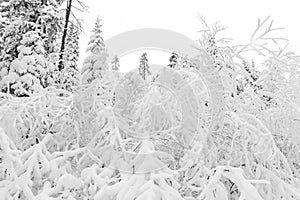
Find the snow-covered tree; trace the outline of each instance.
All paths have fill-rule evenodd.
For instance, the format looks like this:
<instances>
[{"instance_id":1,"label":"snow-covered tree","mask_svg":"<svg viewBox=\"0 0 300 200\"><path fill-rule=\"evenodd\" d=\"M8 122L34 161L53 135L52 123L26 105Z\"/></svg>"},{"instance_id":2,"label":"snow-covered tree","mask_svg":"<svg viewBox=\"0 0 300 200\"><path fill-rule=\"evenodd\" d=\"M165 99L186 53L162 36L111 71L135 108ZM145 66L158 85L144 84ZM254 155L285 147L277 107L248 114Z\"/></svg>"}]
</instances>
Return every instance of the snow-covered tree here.
<instances>
[{"instance_id":1,"label":"snow-covered tree","mask_svg":"<svg viewBox=\"0 0 300 200\"><path fill-rule=\"evenodd\" d=\"M192 62L191 59L186 56L180 55L178 59L177 60L177 68L180 68L181 69L195 67Z\"/></svg>"},{"instance_id":2,"label":"snow-covered tree","mask_svg":"<svg viewBox=\"0 0 300 200\"><path fill-rule=\"evenodd\" d=\"M177 65L179 56L178 55L176 52L172 52L172 54L169 59L169 64L167 65L171 68L174 68L175 69Z\"/></svg>"},{"instance_id":3,"label":"snow-covered tree","mask_svg":"<svg viewBox=\"0 0 300 200\"><path fill-rule=\"evenodd\" d=\"M61 33L63 24L61 15L59 11L59 5L56 1L50 0L48 2L45 0L43 1L42 1L40 17L37 20L37 24L41 25L40 26L39 28L44 35L45 50L49 56L52 54L57 54L58 50L55 44L59 38L59 34Z\"/></svg>"},{"instance_id":4,"label":"snow-covered tree","mask_svg":"<svg viewBox=\"0 0 300 200\"><path fill-rule=\"evenodd\" d=\"M94 80L96 79L100 79L102 76L104 71L107 71L108 67L107 60L107 51L105 47L104 41L102 37L102 32L101 28L102 26L100 22L101 22L99 18L97 18L94 29L92 31L93 34L91 35L87 50L90 54L88 56L84 61L81 71L82 79L82 83L90 83Z\"/></svg>"},{"instance_id":5,"label":"snow-covered tree","mask_svg":"<svg viewBox=\"0 0 300 200\"><path fill-rule=\"evenodd\" d=\"M4 24L3 33L1 30L3 49L0 58L0 66L1 90L4 91L13 93L14 95L27 96L33 92L35 92L41 87L46 87L54 81L51 81L53 68L49 62L49 54L54 53L53 43L56 38L56 33L60 30L61 20L57 9L57 5L55 1L39 1L35 0L31 1L23 1L17 0L15 1L11 1L5 5L9 11L6 13L5 18L10 22ZM24 62L25 66L20 69L20 63ZM18 78L18 76L22 76L22 80L15 82ZM27 67L29 74L23 77L23 73L27 72ZM41 71L41 75L37 74Z\"/></svg>"},{"instance_id":6,"label":"snow-covered tree","mask_svg":"<svg viewBox=\"0 0 300 200\"><path fill-rule=\"evenodd\" d=\"M111 63L111 67L110 67L112 71L119 71L120 67L119 59L118 56L115 56L112 61Z\"/></svg>"},{"instance_id":7,"label":"snow-covered tree","mask_svg":"<svg viewBox=\"0 0 300 200\"><path fill-rule=\"evenodd\" d=\"M63 64L64 68L60 71L56 71L57 78L56 81L57 87L60 88L65 89L69 91L73 91L74 86L78 86L79 82L79 70L77 64L78 59L79 55L79 31L78 27L73 24L71 24L69 28L69 29L65 46L65 51L63 59Z\"/></svg>"},{"instance_id":8,"label":"snow-covered tree","mask_svg":"<svg viewBox=\"0 0 300 200\"><path fill-rule=\"evenodd\" d=\"M78 28L78 27L71 23L68 33L66 43L66 47L64 55L64 60L66 63L66 65L76 69L77 67L78 69L77 63L79 55L79 37L80 31Z\"/></svg>"},{"instance_id":9,"label":"snow-covered tree","mask_svg":"<svg viewBox=\"0 0 300 200\"><path fill-rule=\"evenodd\" d=\"M64 21L63 25L64 27L62 32L60 36L61 41L59 47L59 54L58 71L61 71L64 67L64 63L65 65L63 58L65 54L65 52L67 41L69 28L71 24L76 27L79 31L82 31L82 19L78 18L78 15L74 10L81 12L87 11L87 7L82 0L58 0L59 4L61 4L66 1L66 7L63 11L64 17Z\"/></svg>"},{"instance_id":10,"label":"snow-covered tree","mask_svg":"<svg viewBox=\"0 0 300 200\"><path fill-rule=\"evenodd\" d=\"M138 70L139 70L139 74L142 78L142 79L146 80L147 75L151 75L151 73L149 67L147 55L147 53L143 53L140 59L140 62Z\"/></svg>"},{"instance_id":11,"label":"snow-covered tree","mask_svg":"<svg viewBox=\"0 0 300 200\"><path fill-rule=\"evenodd\" d=\"M286 113L293 107L296 111L299 104L290 102L290 96L283 92L283 88L289 88L289 85L294 85L299 73L295 71L296 61L296 55L291 52L284 52L283 48L279 46L279 51L272 49L270 43L276 41L276 44L280 44L285 39L269 37L269 33L277 29L273 27L273 22L267 18L264 20L258 20L256 31L253 34L249 44L233 46L230 46L227 39L217 39L218 43L214 42L218 32L224 29L218 24L213 25L212 29L204 22L203 34L200 43L206 50L213 61L215 66L222 78L226 93L226 108L232 112L242 115L246 113L252 115L253 119L248 118L246 123L253 124L261 130L272 127L272 136L267 140L272 140L271 148L280 149L280 152L274 156L272 162L277 163L275 169L286 170L288 174L298 174L294 168L300 168L291 161L286 162L284 157L291 157L287 160L293 160L290 155L295 155L299 148L297 147L293 151L287 152L283 145L294 146L294 142L288 141L286 133L289 132L288 135L294 135L293 131L288 131L290 126L295 128L295 124L285 121L286 125L277 118L273 118L278 114L287 117ZM246 52L253 51L266 60L262 63L263 67L257 67L256 63L251 62L252 58L249 59ZM237 130L232 132L231 125L226 123L222 132L223 135L239 132ZM289 93L293 93L293 99L300 93L295 90L289 90ZM225 185L236 188L237 184L233 184L227 181ZM294 195L280 194L289 199L294 199ZM274 170L271 163L266 170ZM225 158L228 151L226 147L223 154ZM224 144L224 138L218 142L220 145ZM237 196L241 195L241 189L236 189L238 192ZM277 164L281 162L286 164L279 167ZM289 74L296 74L291 80ZM252 165L248 161L243 166ZM282 176L270 173L269 176ZM277 194L270 199L277 197L281 195ZM292 118L299 114L298 110ZM265 122L259 125L255 123ZM262 196L266 198L265 192ZM214 133L213 137L218 138ZM279 131L278 128L285 131ZM239 198L231 196L234 199ZM268 40L264 39L267 36Z\"/></svg>"},{"instance_id":12,"label":"snow-covered tree","mask_svg":"<svg viewBox=\"0 0 300 200\"><path fill-rule=\"evenodd\" d=\"M79 85L79 74L78 69L69 66L65 66L63 70L61 70L59 74L60 78L59 79L59 85L56 86L59 88L64 89L72 92L75 89L73 88Z\"/></svg>"},{"instance_id":13,"label":"snow-covered tree","mask_svg":"<svg viewBox=\"0 0 300 200\"><path fill-rule=\"evenodd\" d=\"M246 90L250 88L255 92L262 89L262 85L255 82L258 80L260 73L256 68L254 61L252 61L251 64L247 62L243 62L243 66L245 71L244 76L237 77L237 94L239 94Z\"/></svg>"},{"instance_id":14,"label":"snow-covered tree","mask_svg":"<svg viewBox=\"0 0 300 200\"><path fill-rule=\"evenodd\" d=\"M10 69L7 75L3 77L0 83L1 88L6 88L6 91L13 94L17 96L29 96L34 93L36 93L43 88L53 84L53 80L50 75L54 72L54 66L47 59L43 41L41 38L41 33L38 31L31 31L24 34L17 49L19 53L17 58L12 61L10 65Z\"/></svg>"}]
</instances>

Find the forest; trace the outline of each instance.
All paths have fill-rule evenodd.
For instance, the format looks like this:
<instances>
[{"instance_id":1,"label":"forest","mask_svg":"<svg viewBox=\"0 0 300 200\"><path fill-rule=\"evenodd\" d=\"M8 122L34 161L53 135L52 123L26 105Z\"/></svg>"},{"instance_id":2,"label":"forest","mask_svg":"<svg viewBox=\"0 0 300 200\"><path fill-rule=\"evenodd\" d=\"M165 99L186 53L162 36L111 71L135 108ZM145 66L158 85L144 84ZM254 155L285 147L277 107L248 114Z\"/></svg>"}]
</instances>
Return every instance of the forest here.
<instances>
[{"instance_id":1,"label":"forest","mask_svg":"<svg viewBox=\"0 0 300 200\"><path fill-rule=\"evenodd\" d=\"M105 21L97 17L86 48L87 56L79 66L79 37L83 30L83 22L77 14L87 12L88 8L83 0L1 0L0 5L0 200L169 200L300 200L300 56L289 48L287 39L277 34L282 28L269 17L258 19L256 28L249 35L249 41L242 44L235 44L234 39L221 36L227 29L219 22L210 24L199 14L199 37L197 41L200 47L198 56L193 57L169 48L169 64L156 71L150 65L151 58L146 51L141 54L138 67L128 72L122 72L121 55L109 55L103 36L103 25Z\"/></svg>"}]
</instances>

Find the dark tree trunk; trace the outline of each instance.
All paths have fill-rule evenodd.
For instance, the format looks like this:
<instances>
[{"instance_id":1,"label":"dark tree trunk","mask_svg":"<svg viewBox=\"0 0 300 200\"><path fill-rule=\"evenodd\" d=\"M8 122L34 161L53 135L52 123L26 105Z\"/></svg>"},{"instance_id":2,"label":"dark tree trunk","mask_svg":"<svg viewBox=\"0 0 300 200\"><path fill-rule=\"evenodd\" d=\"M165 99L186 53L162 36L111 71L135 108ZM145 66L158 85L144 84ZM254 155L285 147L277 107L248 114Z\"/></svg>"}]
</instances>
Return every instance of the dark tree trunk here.
<instances>
[{"instance_id":1,"label":"dark tree trunk","mask_svg":"<svg viewBox=\"0 0 300 200\"><path fill-rule=\"evenodd\" d=\"M66 15L64 29L62 37L62 41L61 46L59 58L60 62L59 60L58 70L60 71L64 68L63 57L65 49L66 38L67 36L68 25L71 12L72 2L72 0L68 0L67 3Z\"/></svg>"}]
</instances>

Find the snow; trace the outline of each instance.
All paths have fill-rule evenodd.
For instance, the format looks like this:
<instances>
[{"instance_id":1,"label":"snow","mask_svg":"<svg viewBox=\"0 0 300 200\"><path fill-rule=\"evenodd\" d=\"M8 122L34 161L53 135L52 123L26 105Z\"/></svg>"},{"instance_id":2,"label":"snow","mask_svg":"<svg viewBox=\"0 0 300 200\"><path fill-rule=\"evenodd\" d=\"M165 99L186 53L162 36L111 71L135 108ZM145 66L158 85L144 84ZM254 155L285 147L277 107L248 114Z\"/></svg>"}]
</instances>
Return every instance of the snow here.
<instances>
[{"instance_id":1,"label":"snow","mask_svg":"<svg viewBox=\"0 0 300 200\"><path fill-rule=\"evenodd\" d=\"M153 80L149 80L145 77L151 73L146 52L141 58L139 68L126 74L118 72L120 66L117 55L109 66L107 62L107 52L102 35L100 20L97 19L87 47L89 53L79 73L77 63L79 27L69 26L63 61L64 68L58 72L59 53L57 44L60 36L59 26L63 24L55 1L49 1L47 6L41 6L39 1L27 1L27 9L18 1L13 1L14 6L6 1L0 4L1 9L15 11L2 13L0 34L1 40L0 73L0 199L49 200L67 199L122 200L280 200L300 200L300 160L299 153L300 139L299 135L300 123L299 57L291 53L275 53L271 51L264 64L265 71L256 70L255 63L243 53L260 44L259 36L249 44L242 46L221 46L215 36L220 28L217 24L212 26L204 25L199 57L193 58L173 52L168 66L161 69ZM34 10L39 14L37 21L32 21L30 14ZM263 22L258 23L258 30L268 22L268 18ZM269 32L273 22L269 22L265 34ZM266 49L256 49L263 54ZM12 21L7 25L7 16Z\"/></svg>"},{"instance_id":2,"label":"snow","mask_svg":"<svg viewBox=\"0 0 300 200\"><path fill-rule=\"evenodd\" d=\"M84 182L74 176L70 174L65 174L59 178L57 182L57 187L62 188L69 189L73 189L77 188L78 189L82 187L83 187L84 183Z\"/></svg>"}]
</instances>

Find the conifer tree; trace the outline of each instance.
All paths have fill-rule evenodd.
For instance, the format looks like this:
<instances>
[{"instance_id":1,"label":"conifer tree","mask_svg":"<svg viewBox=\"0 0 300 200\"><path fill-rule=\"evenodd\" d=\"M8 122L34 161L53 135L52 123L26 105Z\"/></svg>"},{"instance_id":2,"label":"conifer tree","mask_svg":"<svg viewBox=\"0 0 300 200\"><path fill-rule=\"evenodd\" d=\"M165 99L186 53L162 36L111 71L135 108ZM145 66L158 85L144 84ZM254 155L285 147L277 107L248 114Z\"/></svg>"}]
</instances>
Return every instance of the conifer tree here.
<instances>
[{"instance_id":1,"label":"conifer tree","mask_svg":"<svg viewBox=\"0 0 300 200\"><path fill-rule=\"evenodd\" d=\"M111 70L114 71L119 71L120 67L120 65L119 61L118 56L115 56L113 59L112 63L111 61Z\"/></svg>"},{"instance_id":2,"label":"conifer tree","mask_svg":"<svg viewBox=\"0 0 300 200\"><path fill-rule=\"evenodd\" d=\"M179 57L177 53L173 52L172 53L172 54L169 59L169 63L170 62L168 65L169 67L174 69L175 68L176 68L178 61L178 57Z\"/></svg>"},{"instance_id":3,"label":"conifer tree","mask_svg":"<svg viewBox=\"0 0 300 200\"><path fill-rule=\"evenodd\" d=\"M141 77L145 80L146 80L146 76L148 75L151 75L151 73L149 69L148 61L147 57L147 53L143 53L140 59L139 69L139 73Z\"/></svg>"},{"instance_id":4,"label":"conifer tree","mask_svg":"<svg viewBox=\"0 0 300 200\"><path fill-rule=\"evenodd\" d=\"M37 92L41 88L46 87L52 84L52 72L53 68L52 63L49 62L49 54L54 53L54 41L56 38L57 33L60 29L61 21L56 2L47 0L43 1L33 0L14 0L16 1L5 2L1 4L1 10L4 10L4 21L1 19L1 29L0 33L3 46L0 57L0 91L7 92L17 96L28 96L32 93Z\"/></svg>"},{"instance_id":5,"label":"conifer tree","mask_svg":"<svg viewBox=\"0 0 300 200\"><path fill-rule=\"evenodd\" d=\"M79 36L80 32L79 28L72 23L70 24L68 36L66 42L66 50L64 54L64 59L66 63L66 65L76 69L78 68L77 63L79 55Z\"/></svg>"},{"instance_id":6,"label":"conifer tree","mask_svg":"<svg viewBox=\"0 0 300 200\"><path fill-rule=\"evenodd\" d=\"M62 71L58 72L59 76L58 87L72 92L74 87L79 85L79 72L77 64L78 59L79 55L79 31L78 27L71 23L68 33L66 42L65 51L63 58L64 64L63 62L64 67Z\"/></svg>"},{"instance_id":7,"label":"conifer tree","mask_svg":"<svg viewBox=\"0 0 300 200\"><path fill-rule=\"evenodd\" d=\"M64 61L64 56L66 53L67 43L69 32L68 34L71 25L76 26L78 30L82 31L82 20L76 17L78 16L72 11L74 10L82 12L87 11L87 7L83 2L82 0L57 0L59 4L61 4L66 1L66 7L64 10L63 29L60 36L60 42L59 47L58 54L59 59L57 64L58 66L58 73L63 70L65 62Z\"/></svg>"},{"instance_id":8,"label":"conifer tree","mask_svg":"<svg viewBox=\"0 0 300 200\"><path fill-rule=\"evenodd\" d=\"M7 82L8 93L9 92L17 96L30 96L30 94L38 92L43 88L44 88L54 83L51 77L51 72L52 74L54 70L54 66L46 59L46 54L43 41L41 39L41 33L37 31L32 31L25 33L18 47L18 57L11 63L10 68L8 75L3 78L0 83L3 88Z\"/></svg>"},{"instance_id":9,"label":"conifer tree","mask_svg":"<svg viewBox=\"0 0 300 200\"><path fill-rule=\"evenodd\" d=\"M84 60L83 66L81 70L82 79L82 83L91 83L93 80L101 78L105 70L106 72L108 68L107 59L107 52L102 35L102 31L101 29L102 25L100 24L100 20L101 19L97 18L94 29L92 31L93 34L91 35L90 40L88 44L87 52L90 52L89 56Z\"/></svg>"}]
</instances>

